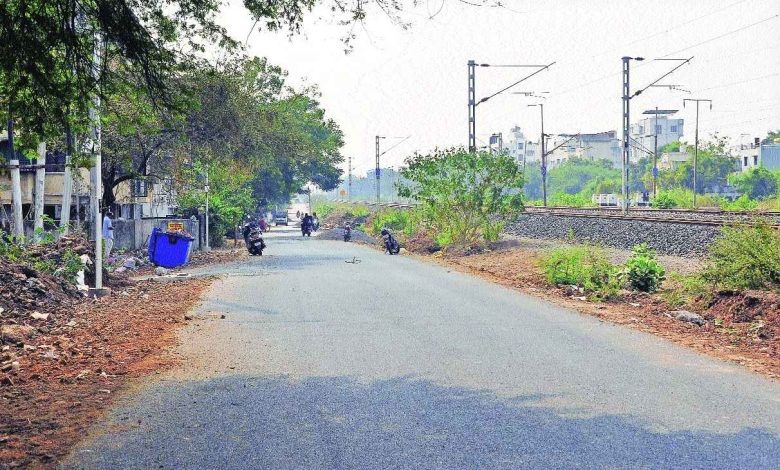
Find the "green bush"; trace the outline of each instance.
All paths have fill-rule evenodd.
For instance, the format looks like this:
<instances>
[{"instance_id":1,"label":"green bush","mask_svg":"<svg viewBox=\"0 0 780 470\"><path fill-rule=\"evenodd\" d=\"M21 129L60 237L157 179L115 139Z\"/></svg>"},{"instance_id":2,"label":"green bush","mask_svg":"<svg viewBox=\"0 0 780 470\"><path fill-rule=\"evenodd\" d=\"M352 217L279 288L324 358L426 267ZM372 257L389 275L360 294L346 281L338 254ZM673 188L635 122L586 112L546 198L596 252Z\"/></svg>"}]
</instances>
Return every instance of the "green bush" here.
<instances>
[{"instance_id":1,"label":"green bush","mask_svg":"<svg viewBox=\"0 0 780 470\"><path fill-rule=\"evenodd\" d=\"M665 278L665 271L661 265L657 262L655 252L649 248L647 244L644 243L633 247L631 256L626 262L621 273L621 280L632 289L644 292L654 292L658 289Z\"/></svg>"},{"instance_id":2,"label":"green bush","mask_svg":"<svg viewBox=\"0 0 780 470\"><path fill-rule=\"evenodd\" d=\"M581 287L587 292L601 298L607 298L616 295L619 289L618 270L609 260L603 249L589 245L578 245L578 246L555 248L542 258L542 267L549 283L556 285L575 285Z\"/></svg>"},{"instance_id":3,"label":"green bush","mask_svg":"<svg viewBox=\"0 0 780 470\"><path fill-rule=\"evenodd\" d=\"M653 207L661 209L669 209L677 207L677 201L669 193L663 192L658 194L651 204Z\"/></svg>"},{"instance_id":4,"label":"green bush","mask_svg":"<svg viewBox=\"0 0 780 470\"><path fill-rule=\"evenodd\" d=\"M721 287L733 289L758 289L765 288L780 289L780 232L767 223L761 223L754 226L740 226L724 227L722 236L715 240L711 246L707 265L703 273L704 278Z\"/></svg>"}]
</instances>

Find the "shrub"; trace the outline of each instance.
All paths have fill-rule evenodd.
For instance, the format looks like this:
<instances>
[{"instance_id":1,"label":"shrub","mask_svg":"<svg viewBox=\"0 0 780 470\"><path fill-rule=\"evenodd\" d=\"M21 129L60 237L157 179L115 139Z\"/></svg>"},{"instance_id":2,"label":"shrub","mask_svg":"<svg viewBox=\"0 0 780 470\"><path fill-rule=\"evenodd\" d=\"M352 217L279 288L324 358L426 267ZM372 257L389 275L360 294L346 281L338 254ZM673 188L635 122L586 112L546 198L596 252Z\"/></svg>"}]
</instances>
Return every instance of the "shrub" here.
<instances>
[{"instance_id":1,"label":"shrub","mask_svg":"<svg viewBox=\"0 0 780 470\"><path fill-rule=\"evenodd\" d=\"M763 222L753 226L740 226L724 227L722 236L715 240L711 246L707 265L703 273L704 278L721 287L733 289L741 289L780 288L780 232L767 223Z\"/></svg>"},{"instance_id":2,"label":"shrub","mask_svg":"<svg viewBox=\"0 0 780 470\"><path fill-rule=\"evenodd\" d=\"M621 280L632 289L644 292L654 292L659 288L665 277L665 271L661 265L657 262L655 252L649 248L646 242L633 247L631 256L626 262L621 273Z\"/></svg>"},{"instance_id":3,"label":"shrub","mask_svg":"<svg viewBox=\"0 0 780 470\"><path fill-rule=\"evenodd\" d=\"M652 206L661 209L669 209L677 207L677 203L675 199L668 193L663 192L658 194L652 202Z\"/></svg>"},{"instance_id":4,"label":"shrub","mask_svg":"<svg viewBox=\"0 0 780 470\"><path fill-rule=\"evenodd\" d=\"M555 285L575 285L581 287L587 292L601 298L613 297L619 289L619 283L617 277L617 269L608 259L603 249L589 245L578 245L578 246L555 248L542 259L542 267L548 281Z\"/></svg>"}]
</instances>

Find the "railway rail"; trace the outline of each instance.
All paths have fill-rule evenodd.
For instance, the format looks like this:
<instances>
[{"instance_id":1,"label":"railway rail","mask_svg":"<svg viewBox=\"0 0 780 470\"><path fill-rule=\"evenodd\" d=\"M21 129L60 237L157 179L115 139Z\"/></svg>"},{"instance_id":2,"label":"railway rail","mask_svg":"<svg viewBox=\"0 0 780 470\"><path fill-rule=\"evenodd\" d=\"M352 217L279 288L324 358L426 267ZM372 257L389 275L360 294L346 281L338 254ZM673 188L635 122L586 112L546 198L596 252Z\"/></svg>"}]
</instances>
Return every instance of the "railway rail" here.
<instances>
[{"instance_id":1,"label":"railway rail","mask_svg":"<svg viewBox=\"0 0 780 470\"><path fill-rule=\"evenodd\" d=\"M525 212L529 214L545 214L574 217L627 220L680 224L722 226L732 224L743 224L752 225L764 220L780 229L780 211L726 211L710 209L679 209L631 208L625 215L620 207L606 207L526 206ZM383 203L356 201L337 201L339 202L365 205L370 207L385 208L412 208L417 204L411 203Z\"/></svg>"},{"instance_id":2,"label":"railway rail","mask_svg":"<svg viewBox=\"0 0 780 470\"><path fill-rule=\"evenodd\" d=\"M763 220L780 228L780 211L750 212L680 209L667 209L633 208L624 214L620 208L595 207L591 208L551 207L527 206L525 212L533 214L545 214L574 217L628 220L682 224L719 226L733 224L746 224L751 225Z\"/></svg>"}]
</instances>

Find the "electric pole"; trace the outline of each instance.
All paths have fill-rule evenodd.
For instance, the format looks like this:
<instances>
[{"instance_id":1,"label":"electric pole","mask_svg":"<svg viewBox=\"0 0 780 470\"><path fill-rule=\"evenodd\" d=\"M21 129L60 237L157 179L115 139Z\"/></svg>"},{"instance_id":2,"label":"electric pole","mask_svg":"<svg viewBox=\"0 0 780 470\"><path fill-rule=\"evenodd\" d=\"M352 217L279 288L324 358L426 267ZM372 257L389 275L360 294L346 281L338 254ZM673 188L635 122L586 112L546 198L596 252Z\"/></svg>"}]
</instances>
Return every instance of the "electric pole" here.
<instances>
[{"instance_id":1,"label":"electric pole","mask_svg":"<svg viewBox=\"0 0 780 470\"><path fill-rule=\"evenodd\" d=\"M697 173L698 154L699 138L699 104L702 102L708 102L710 111L712 108L712 100L708 99L683 99L683 106L684 108L687 101L696 102L696 114L695 137L695 148L693 166L693 179L692 183L693 193L693 208L696 209Z\"/></svg>"},{"instance_id":2,"label":"electric pole","mask_svg":"<svg viewBox=\"0 0 780 470\"><path fill-rule=\"evenodd\" d=\"M646 60L642 57L632 57L624 56L622 59L622 124L623 130L622 169L623 197L622 212L627 213L629 206L629 177L630 155L630 100L639 95L649 88L656 86L657 83L684 65L690 62L694 58L681 59L671 58L655 59L659 61L677 61L682 62L648 85L632 94L630 90L630 60L641 61Z\"/></svg>"},{"instance_id":3,"label":"electric pole","mask_svg":"<svg viewBox=\"0 0 780 470\"><path fill-rule=\"evenodd\" d=\"M534 107L538 106L540 108L541 126L540 140L541 154L541 171L542 179L543 201L543 206L547 207L547 186L546 145L545 139L546 135L544 131L544 117L543 106L542 102L537 104L532 104L527 106Z\"/></svg>"},{"instance_id":4,"label":"electric pole","mask_svg":"<svg viewBox=\"0 0 780 470\"><path fill-rule=\"evenodd\" d=\"M351 201L352 181L352 161L351 154L348 158L348 193L347 198L348 196L348 201Z\"/></svg>"},{"instance_id":5,"label":"electric pole","mask_svg":"<svg viewBox=\"0 0 780 470\"><path fill-rule=\"evenodd\" d=\"M630 93L630 60L642 61L645 58L639 57L634 58L625 56L622 59L622 122L623 140L622 163L622 193L623 197L622 212L627 213L629 204L629 194L628 190L629 182L628 173L630 158L629 148L630 140L630 100L632 97Z\"/></svg>"},{"instance_id":6,"label":"electric pole","mask_svg":"<svg viewBox=\"0 0 780 470\"><path fill-rule=\"evenodd\" d=\"M376 196L376 203L379 204L380 202L380 188L381 190L380 182L381 184L380 177L381 172L380 167L380 140L386 137L376 135L375 138L375 149L376 161L375 174Z\"/></svg>"},{"instance_id":7,"label":"electric pole","mask_svg":"<svg viewBox=\"0 0 780 470\"><path fill-rule=\"evenodd\" d=\"M471 153L476 152L476 107L480 104L485 102L519 84L555 64L555 62L544 65L530 65L524 64L504 65L478 64L473 60L469 60L467 64L468 70L468 109L469 129L468 148ZM517 81L492 94L477 101L475 89L475 69L477 66L482 67L505 67L528 68L536 68L537 70L529 74Z\"/></svg>"},{"instance_id":8,"label":"electric pole","mask_svg":"<svg viewBox=\"0 0 780 470\"><path fill-rule=\"evenodd\" d=\"M468 108L469 130L468 146L470 154L476 152L476 109L475 86L475 69L476 65L474 60L469 60L467 64L468 68Z\"/></svg>"},{"instance_id":9,"label":"electric pole","mask_svg":"<svg viewBox=\"0 0 780 470\"><path fill-rule=\"evenodd\" d=\"M11 175L12 185L13 221L13 233L17 243L21 243L24 236L23 213L20 170L20 163L14 147L14 123L13 119L9 118L7 127L8 128L9 166Z\"/></svg>"}]
</instances>

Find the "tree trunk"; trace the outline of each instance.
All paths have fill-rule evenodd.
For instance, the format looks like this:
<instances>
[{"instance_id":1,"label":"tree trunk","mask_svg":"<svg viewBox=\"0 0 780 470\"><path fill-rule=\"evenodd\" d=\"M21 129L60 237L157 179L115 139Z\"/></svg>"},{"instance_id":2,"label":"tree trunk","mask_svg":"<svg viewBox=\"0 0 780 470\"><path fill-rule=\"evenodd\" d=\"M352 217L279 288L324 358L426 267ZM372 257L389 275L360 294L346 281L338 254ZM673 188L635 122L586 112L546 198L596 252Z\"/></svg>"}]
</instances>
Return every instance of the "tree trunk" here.
<instances>
[{"instance_id":1,"label":"tree trunk","mask_svg":"<svg viewBox=\"0 0 780 470\"><path fill-rule=\"evenodd\" d=\"M41 232L44 228L44 223L43 219L44 211L45 181L46 169L45 170L46 156L46 143L42 142L38 144L38 157L36 161L35 184L34 213L34 228L35 232ZM34 238L36 242L40 239L39 233L35 233Z\"/></svg>"},{"instance_id":2,"label":"tree trunk","mask_svg":"<svg viewBox=\"0 0 780 470\"><path fill-rule=\"evenodd\" d=\"M12 193L13 215L13 235L20 241L24 236L22 205L21 180L20 176L19 161L15 154L14 143L14 139L13 120L8 120L8 127L9 163L11 167Z\"/></svg>"}]
</instances>

